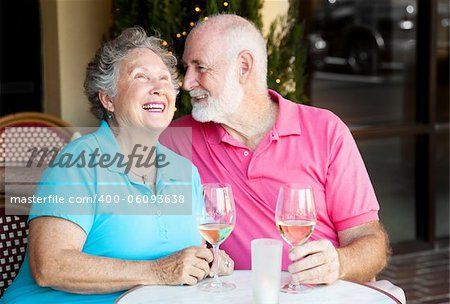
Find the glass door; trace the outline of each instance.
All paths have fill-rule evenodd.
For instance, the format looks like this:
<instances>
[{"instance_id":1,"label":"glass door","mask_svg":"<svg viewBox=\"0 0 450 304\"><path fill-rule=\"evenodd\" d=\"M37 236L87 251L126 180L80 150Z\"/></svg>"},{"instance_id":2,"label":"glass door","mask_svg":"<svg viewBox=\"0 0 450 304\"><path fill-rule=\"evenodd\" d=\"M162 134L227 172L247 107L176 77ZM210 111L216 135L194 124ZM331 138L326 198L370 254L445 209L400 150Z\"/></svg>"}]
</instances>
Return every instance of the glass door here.
<instances>
[{"instance_id":1,"label":"glass door","mask_svg":"<svg viewBox=\"0 0 450 304\"><path fill-rule=\"evenodd\" d=\"M444 116L434 123L434 115L430 111L436 103L429 86L421 86L420 82L435 85L421 71L425 70L433 72L433 66L428 64L429 58L426 51L433 50L432 41L424 38L426 30L430 28L423 25L434 15L421 15L419 10L433 10L432 1L412 0L326 0L313 2L309 23L309 41L321 41L308 47L310 54L310 81L309 90L312 105L329 109L342 118L352 131L365 161L381 206L380 216L389 233L392 243L396 244L433 241L436 236L448 236L448 39L448 13L446 21L441 18L432 21L446 25L447 39L442 45L446 50L446 82L438 77L447 93L447 101L437 102L436 116ZM449 0L442 1L442 8L449 5ZM436 133L439 128L444 130ZM426 46L420 47L423 42ZM320 46L320 50L314 48Z\"/></svg>"}]
</instances>

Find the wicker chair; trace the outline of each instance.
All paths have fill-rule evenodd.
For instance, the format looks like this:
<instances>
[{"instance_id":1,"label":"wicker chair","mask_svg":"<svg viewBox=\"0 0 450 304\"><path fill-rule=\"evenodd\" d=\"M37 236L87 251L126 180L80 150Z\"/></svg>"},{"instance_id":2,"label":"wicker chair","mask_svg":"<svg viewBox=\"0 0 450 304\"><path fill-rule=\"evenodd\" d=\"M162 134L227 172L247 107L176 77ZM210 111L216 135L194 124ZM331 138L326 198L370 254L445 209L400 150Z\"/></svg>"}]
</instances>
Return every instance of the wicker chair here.
<instances>
[{"instance_id":1,"label":"wicker chair","mask_svg":"<svg viewBox=\"0 0 450 304\"><path fill-rule=\"evenodd\" d=\"M0 280L0 297L4 291L12 282L16 276L23 261L27 244L28 227L27 220L28 215L21 215L5 214L6 210L4 204L0 208L0 252L2 253L0 259L0 271L1 275ZM8 213L16 213L16 211L11 210L11 207L8 207ZM18 213L23 213L21 209Z\"/></svg>"},{"instance_id":2,"label":"wicker chair","mask_svg":"<svg viewBox=\"0 0 450 304\"><path fill-rule=\"evenodd\" d=\"M16 206L6 203L11 188L15 189L21 193L13 193L27 196L33 193L39 175L31 176L29 168L24 167L31 155L30 147L43 148L55 148L59 149L69 142L72 136L72 132L68 123L58 118L43 113L23 112L21 113L13 114L0 118L0 176L1 180L0 197L0 296L11 283L18 272L23 260L27 244L28 227L27 220L28 207ZM5 193L5 182L8 186L8 193ZM47 157L44 164L48 163Z\"/></svg>"},{"instance_id":3,"label":"wicker chair","mask_svg":"<svg viewBox=\"0 0 450 304\"><path fill-rule=\"evenodd\" d=\"M27 151L31 147L41 148L50 147L62 148L71 138L72 132L68 123L60 119L43 113L25 112L13 114L0 118L0 166L23 166L24 162L30 157L32 152Z\"/></svg>"}]
</instances>

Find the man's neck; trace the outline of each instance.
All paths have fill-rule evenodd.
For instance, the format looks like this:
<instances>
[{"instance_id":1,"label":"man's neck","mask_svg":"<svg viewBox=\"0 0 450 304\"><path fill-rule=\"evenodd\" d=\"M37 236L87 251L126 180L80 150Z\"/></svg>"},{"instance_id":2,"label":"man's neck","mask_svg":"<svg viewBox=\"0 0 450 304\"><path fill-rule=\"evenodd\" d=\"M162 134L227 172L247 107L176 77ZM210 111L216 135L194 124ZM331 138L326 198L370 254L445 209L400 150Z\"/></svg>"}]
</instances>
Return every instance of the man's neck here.
<instances>
[{"instance_id":1,"label":"man's neck","mask_svg":"<svg viewBox=\"0 0 450 304\"><path fill-rule=\"evenodd\" d=\"M278 104L272 101L267 93L250 96L245 96L241 107L237 113L231 117L224 123L221 124L229 134L237 140L252 150L255 150L258 145L269 130L271 130L277 119L278 115Z\"/></svg>"}]
</instances>

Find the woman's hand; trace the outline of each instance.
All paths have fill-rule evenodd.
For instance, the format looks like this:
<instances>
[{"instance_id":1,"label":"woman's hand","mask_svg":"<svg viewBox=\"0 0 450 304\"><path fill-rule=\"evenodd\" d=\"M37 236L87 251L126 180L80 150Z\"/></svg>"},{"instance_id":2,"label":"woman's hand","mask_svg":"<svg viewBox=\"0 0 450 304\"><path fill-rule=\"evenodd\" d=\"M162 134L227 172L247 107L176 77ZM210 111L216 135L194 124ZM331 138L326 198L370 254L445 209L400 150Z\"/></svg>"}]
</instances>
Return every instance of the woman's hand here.
<instances>
[{"instance_id":1,"label":"woman's hand","mask_svg":"<svg viewBox=\"0 0 450 304\"><path fill-rule=\"evenodd\" d=\"M226 275L224 276L233 274L234 268L234 262L226 252L222 250L219 250L219 265L218 274L219 276ZM216 261L214 261L210 271L208 275L213 278L216 265ZM210 249L211 251L212 253L212 249Z\"/></svg>"},{"instance_id":2,"label":"woman's hand","mask_svg":"<svg viewBox=\"0 0 450 304\"><path fill-rule=\"evenodd\" d=\"M190 247L158 260L126 260L92 255L81 252L87 235L82 228L74 223L64 219L48 216L34 219L30 222L29 247L29 257L30 269L33 277L39 286L76 293L87 294L109 293L129 289L138 285L175 285L186 284L193 285L211 273L209 264L213 259L213 254L204 246Z\"/></svg>"},{"instance_id":3,"label":"woman's hand","mask_svg":"<svg viewBox=\"0 0 450 304\"><path fill-rule=\"evenodd\" d=\"M166 285L181 285L185 284L190 285L194 285L206 277L210 272L209 263L213 261L213 255L210 250L203 246L199 246L197 247L191 247L184 249L164 258L155 261L157 266L155 270L156 274L161 282Z\"/></svg>"}]
</instances>

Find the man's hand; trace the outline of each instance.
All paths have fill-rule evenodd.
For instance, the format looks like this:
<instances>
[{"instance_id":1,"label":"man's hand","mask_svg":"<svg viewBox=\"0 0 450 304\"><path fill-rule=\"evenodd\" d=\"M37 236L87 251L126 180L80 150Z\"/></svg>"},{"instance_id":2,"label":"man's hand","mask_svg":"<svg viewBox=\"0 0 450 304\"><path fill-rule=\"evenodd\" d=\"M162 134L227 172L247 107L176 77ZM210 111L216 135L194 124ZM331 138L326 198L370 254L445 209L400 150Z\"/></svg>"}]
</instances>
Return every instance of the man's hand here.
<instances>
[{"instance_id":1,"label":"man's hand","mask_svg":"<svg viewBox=\"0 0 450 304\"><path fill-rule=\"evenodd\" d=\"M377 221L367 223L338 232L340 248L335 248L329 240L312 241L291 250L289 257L294 263L289 266L289 270L293 275L293 281L308 284L329 284L334 282L339 279L347 280L361 283L370 281L379 272L385 267L390 251L388 237L381 224Z\"/></svg>"},{"instance_id":2,"label":"man's hand","mask_svg":"<svg viewBox=\"0 0 450 304\"><path fill-rule=\"evenodd\" d=\"M300 246L294 247L290 252L289 257L293 262L288 269L292 276L292 281L297 283L314 284L330 284L336 281L340 278L340 265L338 253L332 243L328 240L320 240L318 241L312 241Z\"/></svg>"},{"instance_id":3,"label":"man's hand","mask_svg":"<svg viewBox=\"0 0 450 304\"><path fill-rule=\"evenodd\" d=\"M162 283L164 284L169 285L182 285L180 284L194 285L206 277L210 272L209 263L213 261L213 256L210 250L203 246L198 247L190 247L177 252L171 255L156 261L157 267L155 270L158 274Z\"/></svg>"}]
</instances>

